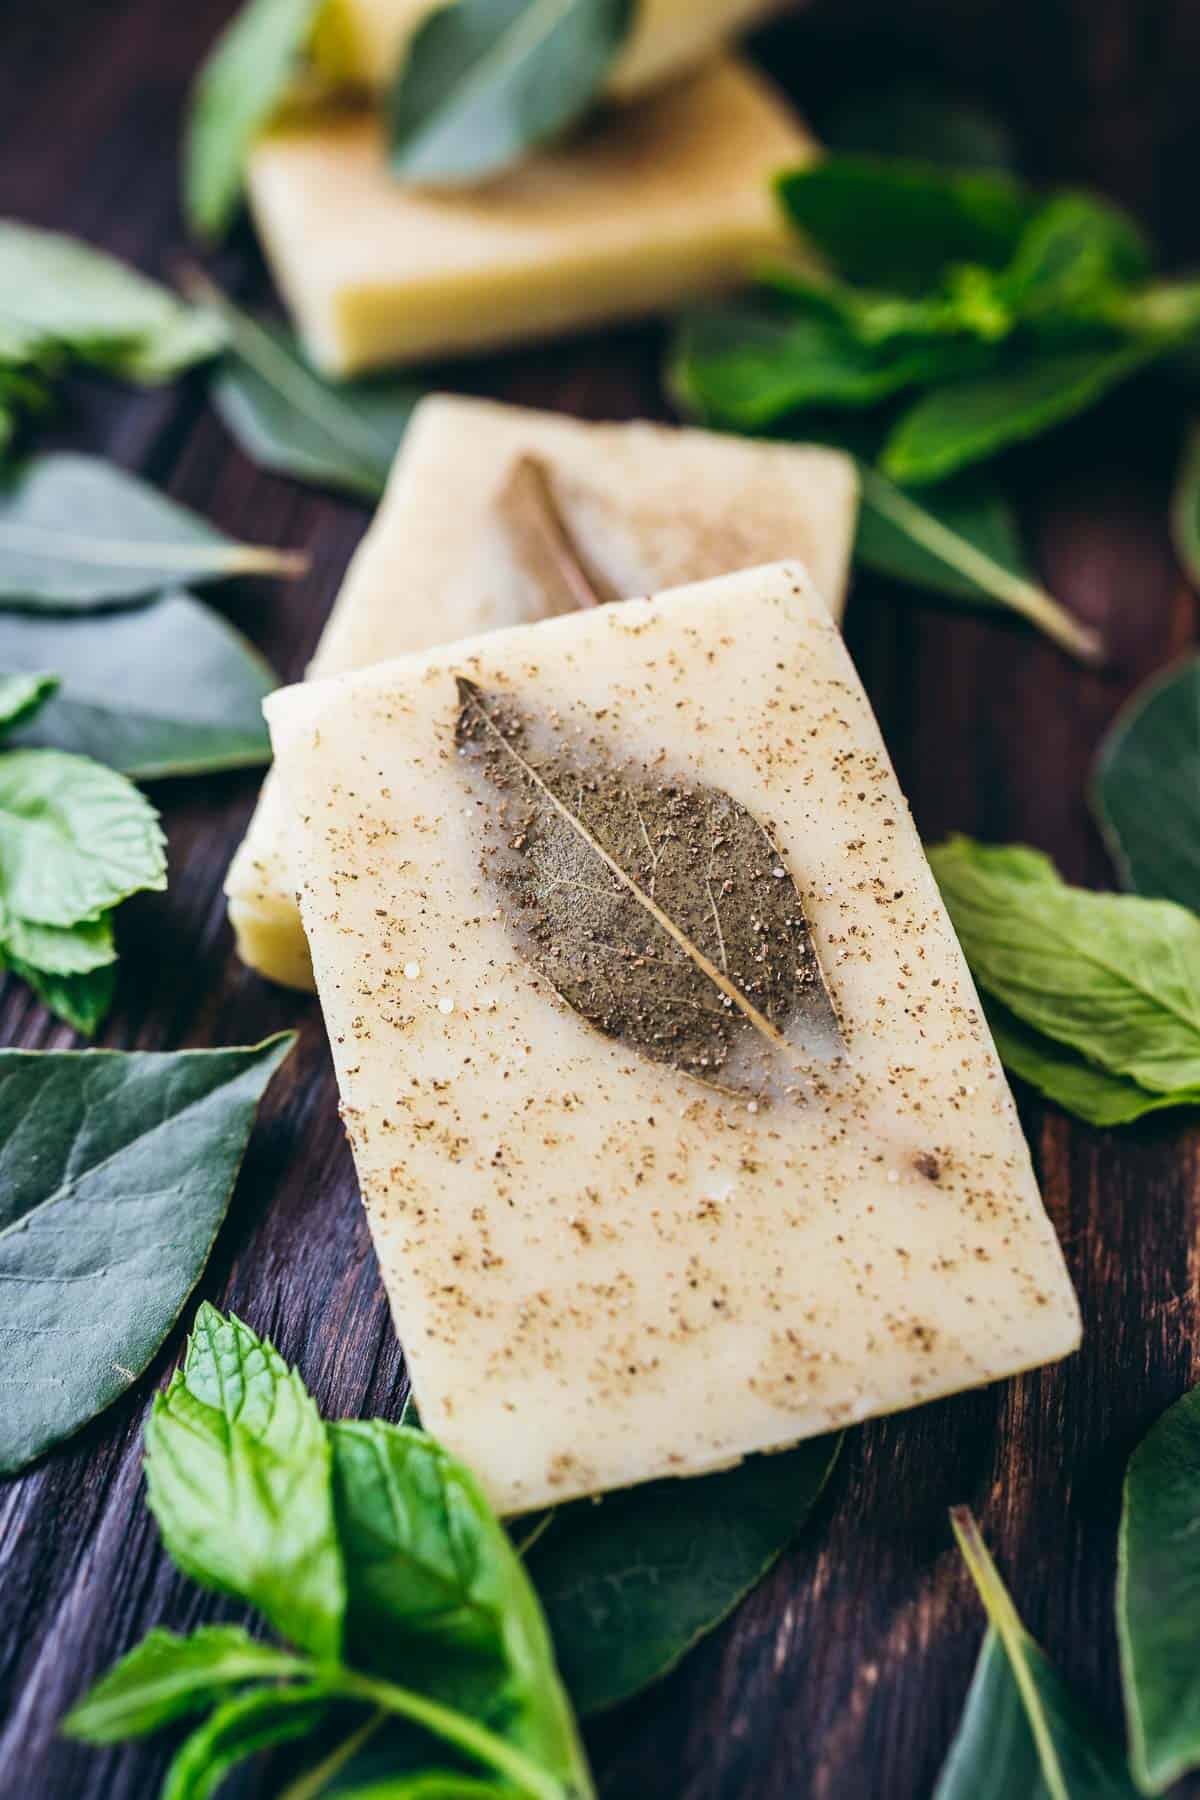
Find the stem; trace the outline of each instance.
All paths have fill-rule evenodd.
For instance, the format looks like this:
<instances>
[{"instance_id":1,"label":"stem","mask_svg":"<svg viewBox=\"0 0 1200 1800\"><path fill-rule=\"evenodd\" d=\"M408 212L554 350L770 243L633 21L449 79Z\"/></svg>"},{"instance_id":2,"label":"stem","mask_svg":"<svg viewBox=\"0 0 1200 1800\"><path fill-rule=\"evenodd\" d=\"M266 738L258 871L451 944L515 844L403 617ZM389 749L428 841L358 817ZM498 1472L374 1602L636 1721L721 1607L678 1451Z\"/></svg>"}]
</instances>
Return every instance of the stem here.
<instances>
[{"instance_id":1,"label":"stem","mask_svg":"<svg viewBox=\"0 0 1200 1800\"><path fill-rule=\"evenodd\" d=\"M388 1717L382 1709L373 1714L351 1733L320 1762L288 1785L278 1800L317 1800L329 1782L379 1729Z\"/></svg>"},{"instance_id":2,"label":"stem","mask_svg":"<svg viewBox=\"0 0 1200 1800\"><path fill-rule=\"evenodd\" d=\"M1102 663L1105 649L1097 631L1077 620L1043 589L1010 571L926 512L875 470L860 464L861 489L867 502L913 541L975 581L978 585L1034 624L1069 654L1088 665Z\"/></svg>"},{"instance_id":3,"label":"stem","mask_svg":"<svg viewBox=\"0 0 1200 1800\"><path fill-rule=\"evenodd\" d=\"M336 1692L371 1703L387 1712L409 1719L508 1778L531 1800L563 1800L563 1784L493 1733L457 1711L394 1684L347 1670L331 1671Z\"/></svg>"},{"instance_id":4,"label":"stem","mask_svg":"<svg viewBox=\"0 0 1200 1800\"><path fill-rule=\"evenodd\" d=\"M550 1507L521 1540L513 1544L518 1557L524 1558L554 1522L558 1510Z\"/></svg>"}]
</instances>

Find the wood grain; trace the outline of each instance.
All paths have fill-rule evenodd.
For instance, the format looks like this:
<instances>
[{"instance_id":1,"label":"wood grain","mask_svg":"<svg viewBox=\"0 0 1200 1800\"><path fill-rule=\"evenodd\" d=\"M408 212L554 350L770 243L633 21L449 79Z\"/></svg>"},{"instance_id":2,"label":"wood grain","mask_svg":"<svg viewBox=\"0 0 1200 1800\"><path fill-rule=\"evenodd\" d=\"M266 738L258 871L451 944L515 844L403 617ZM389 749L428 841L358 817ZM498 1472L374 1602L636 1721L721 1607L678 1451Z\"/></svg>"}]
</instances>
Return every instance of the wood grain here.
<instances>
[{"instance_id":1,"label":"wood grain","mask_svg":"<svg viewBox=\"0 0 1200 1800\"><path fill-rule=\"evenodd\" d=\"M899 1800L928 1795L958 1714L981 1632L980 1614L951 1547L946 1508L962 1500L975 1506L1028 1621L1083 1697L1116 1718L1111 1596L1120 1475L1129 1449L1158 1412L1197 1378L1198 1132L1189 1121L1159 1119L1116 1135L1086 1131L1026 1097L1023 1118L1085 1308L1085 1350L1068 1364L857 1431L811 1526L760 1591L664 1685L590 1733L604 1793L616 1800ZM1194 639L1194 605L1167 548L1163 511L1179 418L1171 396L1150 392L1121 400L1022 463L1027 523L1046 582L1117 647L1116 667L1084 675L1023 629L993 617L919 606L883 582L857 581L846 630L924 834L960 829L1047 848L1073 879L1112 879L1082 800L1098 735L1134 682ZM397 1413L405 1384L336 1112L332 1077L316 1004L267 988L233 958L220 883L253 801L252 777L161 785L170 838L171 889L123 912L121 992L105 1043L154 1048L241 1042L296 1024L302 1042L271 1094L202 1291L271 1335L332 1414ZM1178 255L1193 252L1200 10L1182 0L913 0L823 0L763 35L761 57L816 117L853 81L898 68L952 76L1005 107L1038 174L1096 181L1140 208ZM0 1795L44 1800L146 1800L163 1772L164 1743L92 1753L55 1735L65 1706L153 1623L180 1628L228 1612L172 1571L141 1502L140 1435L149 1395L178 1357L177 1332L146 1381L62 1451L0 1493ZM0 211L93 238L162 276L185 243L175 198L175 141L186 84L230 0L58 0L54 6L10 3L0 18ZM366 518L364 510L255 471L230 445L194 378L146 395L80 382L53 439L113 455L239 536L311 550L312 574L289 587L242 584L220 602L287 677L302 670ZM666 416L657 377L663 334L652 326L449 370L446 384L595 417ZM0 996L0 1041L43 1048L70 1038L13 985ZM243 296L265 298L268 283L244 229L221 259L221 274ZM228 1789L248 1799L277 1791L271 1769L253 1766Z\"/></svg>"}]
</instances>

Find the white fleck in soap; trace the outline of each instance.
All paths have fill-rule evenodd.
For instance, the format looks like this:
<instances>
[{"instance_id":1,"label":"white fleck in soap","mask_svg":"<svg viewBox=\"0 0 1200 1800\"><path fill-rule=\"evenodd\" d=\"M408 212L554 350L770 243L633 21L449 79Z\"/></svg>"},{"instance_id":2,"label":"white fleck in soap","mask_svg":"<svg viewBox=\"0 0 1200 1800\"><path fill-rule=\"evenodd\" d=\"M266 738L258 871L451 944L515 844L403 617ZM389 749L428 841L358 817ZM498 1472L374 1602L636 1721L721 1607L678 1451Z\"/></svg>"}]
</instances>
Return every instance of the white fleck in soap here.
<instances>
[{"instance_id":1,"label":"white fleck in soap","mask_svg":"<svg viewBox=\"0 0 1200 1800\"><path fill-rule=\"evenodd\" d=\"M778 565L475 640L277 695L267 703L281 781L297 829L303 912L370 1225L425 1424L478 1471L495 1505L507 1513L667 1475L696 1475L746 1455L1062 1357L1079 1343L1079 1312L975 992L860 685L829 615L799 566ZM673 918L715 973L710 985L652 914ZM570 817L586 824L591 861Z\"/></svg>"},{"instance_id":2,"label":"white fleck in soap","mask_svg":"<svg viewBox=\"0 0 1200 1800\"><path fill-rule=\"evenodd\" d=\"M746 66L724 58L645 101L605 116L569 142L537 153L508 174L477 189L434 192L400 184L387 166L382 125L373 114L341 110L284 120L255 144L246 170L250 201L268 259L313 359L334 375L523 341L622 318L643 316L740 283L764 261L795 249L769 184L779 169L811 159L812 141L770 86Z\"/></svg>"},{"instance_id":3,"label":"white fleck in soap","mask_svg":"<svg viewBox=\"0 0 1200 1800\"><path fill-rule=\"evenodd\" d=\"M478 400L432 395L415 412L385 499L349 572L309 673L330 675L499 627L529 622L553 612L535 569L526 565L503 515L501 499L519 458L536 455L549 476L560 513L588 563L616 593L631 596L786 556L803 561L830 607L840 617L856 520L857 482L850 458L813 446L774 444L646 423L590 425L567 417ZM256 970L289 986L312 987L311 966L296 904L286 827L273 778L269 774L254 819L230 870L226 890L240 955Z\"/></svg>"}]
</instances>

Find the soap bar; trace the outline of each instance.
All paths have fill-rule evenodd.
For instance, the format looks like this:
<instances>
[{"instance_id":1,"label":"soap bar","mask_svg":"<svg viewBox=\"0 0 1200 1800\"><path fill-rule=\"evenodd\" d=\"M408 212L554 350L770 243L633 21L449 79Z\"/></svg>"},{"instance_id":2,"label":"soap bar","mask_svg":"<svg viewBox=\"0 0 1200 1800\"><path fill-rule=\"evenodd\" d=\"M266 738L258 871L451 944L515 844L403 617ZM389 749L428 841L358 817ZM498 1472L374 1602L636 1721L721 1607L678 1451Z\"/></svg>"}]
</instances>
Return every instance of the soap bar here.
<instances>
[{"instance_id":1,"label":"soap bar","mask_svg":"<svg viewBox=\"0 0 1200 1800\"><path fill-rule=\"evenodd\" d=\"M856 475L849 457L817 447L766 443L646 423L596 424L480 400L431 395L415 411L384 502L349 572L309 673L331 675L502 626L531 622L555 610L537 567L528 565L503 503L520 459L535 456L552 488L556 507L589 568L617 595L633 596L788 556L803 561L831 609L840 617L856 517ZM311 967L296 905L286 826L273 777L268 774L257 811L226 880L230 914L242 959L272 980L311 988Z\"/></svg>"},{"instance_id":2,"label":"soap bar","mask_svg":"<svg viewBox=\"0 0 1200 1800\"><path fill-rule=\"evenodd\" d=\"M864 694L834 623L799 565L782 564L488 636L272 696L266 707L303 873L302 907L365 1205L424 1424L476 1469L495 1505L506 1514L660 1477L699 1475L745 1456L1053 1360L1078 1345L1079 1311L976 994Z\"/></svg>"},{"instance_id":3,"label":"soap bar","mask_svg":"<svg viewBox=\"0 0 1200 1800\"><path fill-rule=\"evenodd\" d=\"M778 9L779 0L674 0L639 0L630 38L613 67L606 91L614 98L630 98L696 64L725 40ZM328 0L319 18L313 42L313 59L326 78L377 92L386 89L398 70L416 27L445 0Z\"/></svg>"},{"instance_id":4,"label":"soap bar","mask_svg":"<svg viewBox=\"0 0 1200 1800\"><path fill-rule=\"evenodd\" d=\"M251 205L272 270L315 362L334 375L531 339L619 318L645 315L736 284L767 259L789 252L789 235L768 183L780 169L810 159L812 143L778 95L752 70L726 58L648 100L606 116L569 143L540 152L482 189L432 192L400 184L387 168L382 124L371 113L342 110L285 119L258 141L249 158L247 177Z\"/></svg>"}]
</instances>

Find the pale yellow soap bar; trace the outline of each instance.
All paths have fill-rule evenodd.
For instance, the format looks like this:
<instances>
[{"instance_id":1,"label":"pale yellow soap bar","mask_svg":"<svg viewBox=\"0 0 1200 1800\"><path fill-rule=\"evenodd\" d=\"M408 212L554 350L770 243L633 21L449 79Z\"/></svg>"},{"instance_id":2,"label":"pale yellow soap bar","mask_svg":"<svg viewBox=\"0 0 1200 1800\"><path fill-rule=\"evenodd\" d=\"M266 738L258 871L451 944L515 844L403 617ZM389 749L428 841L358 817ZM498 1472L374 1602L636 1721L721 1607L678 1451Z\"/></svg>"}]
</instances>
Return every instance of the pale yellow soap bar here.
<instances>
[{"instance_id":1,"label":"pale yellow soap bar","mask_svg":"<svg viewBox=\"0 0 1200 1800\"><path fill-rule=\"evenodd\" d=\"M1079 1343L1079 1312L977 997L866 699L833 621L799 566L783 564L490 636L277 695L266 703L281 777L299 837L303 911L370 1227L425 1425L476 1469L494 1503L506 1514L667 1475L686 1475L1061 1357ZM731 1051L702 1057L695 1046L728 1030ZM561 997L576 978L592 1012Z\"/></svg>"},{"instance_id":2,"label":"pale yellow soap bar","mask_svg":"<svg viewBox=\"0 0 1200 1800\"><path fill-rule=\"evenodd\" d=\"M588 424L568 417L471 399L434 395L421 403L412 420L386 496L345 581L309 673L331 675L488 630L540 619L554 609L507 527L499 503L519 459L533 454L549 473L560 514L588 563L618 595L633 596L782 557L803 560L835 616L841 615L856 519L857 482L850 458L813 446L768 443L646 423ZM229 909L242 959L272 980L311 988L311 967L296 905L287 829L273 776L268 775L254 820L228 874Z\"/></svg>"},{"instance_id":3,"label":"pale yellow soap bar","mask_svg":"<svg viewBox=\"0 0 1200 1800\"><path fill-rule=\"evenodd\" d=\"M628 99L696 64L730 37L778 10L779 0L638 0L633 30L610 75L606 90L613 98ZM312 54L319 69L331 80L382 92L396 75L417 26L445 0L327 0L316 29Z\"/></svg>"},{"instance_id":4,"label":"pale yellow soap bar","mask_svg":"<svg viewBox=\"0 0 1200 1800\"><path fill-rule=\"evenodd\" d=\"M787 251L789 235L768 184L775 172L812 156L812 142L770 85L748 68L727 58L645 102L610 115L569 144L545 150L483 189L437 193L401 185L387 169L382 125L367 112L334 112L281 123L257 142L246 174L252 209L273 272L315 362L339 376L448 353L469 352L663 310L739 283L765 260Z\"/></svg>"}]
</instances>

